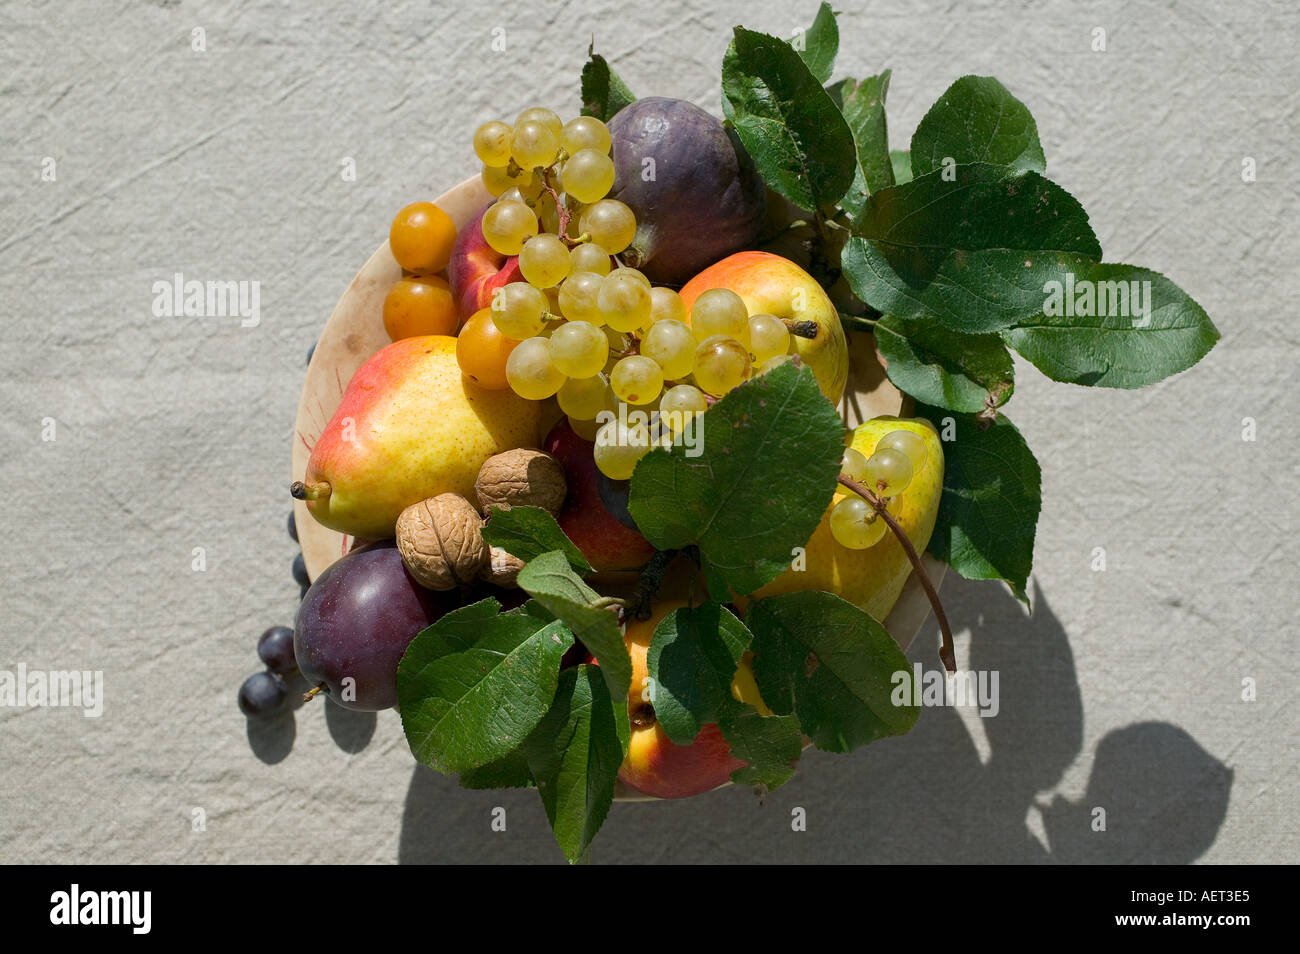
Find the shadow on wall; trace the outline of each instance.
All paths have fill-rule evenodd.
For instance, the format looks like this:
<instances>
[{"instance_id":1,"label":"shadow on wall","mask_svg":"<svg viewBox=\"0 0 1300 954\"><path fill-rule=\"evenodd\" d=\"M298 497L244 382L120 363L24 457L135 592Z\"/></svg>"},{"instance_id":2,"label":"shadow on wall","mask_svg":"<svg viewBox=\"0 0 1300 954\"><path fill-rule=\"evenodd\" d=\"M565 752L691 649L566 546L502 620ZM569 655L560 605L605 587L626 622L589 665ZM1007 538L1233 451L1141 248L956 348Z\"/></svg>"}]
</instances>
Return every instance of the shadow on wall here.
<instances>
[{"instance_id":1,"label":"shadow on wall","mask_svg":"<svg viewBox=\"0 0 1300 954\"><path fill-rule=\"evenodd\" d=\"M1226 812L1233 774L1180 728L1166 723L1143 722L1109 732L1097 746L1086 794L1076 802L1060 796L1045 804L1039 794L1053 789L1082 752L1084 710L1067 636L1040 590L1034 593L1034 617L1028 618L1007 591L990 583L973 583L950 576L942 590L950 618L971 621L969 666L1000 673L1000 711L995 717L978 719L988 744L984 760L961 715L949 708L927 708L909 736L883 740L847 757L808 751L795 779L760 802L751 792L733 786L690 800L614 806L593 847L594 860L636 863L754 862L1183 863L1196 859L1213 843ZM453 861L562 861L533 790L465 791L455 781L418 766L408 790L398 859L405 863ZM938 633L932 620L920 633L909 656L928 670L937 666ZM807 811L807 831L791 832L792 810ZM1047 846L1031 832L1030 816L1040 813ZM1105 811L1105 831L1094 830L1097 808ZM506 831L493 831L492 818L506 819Z\"/></svg>"}]
</instances>

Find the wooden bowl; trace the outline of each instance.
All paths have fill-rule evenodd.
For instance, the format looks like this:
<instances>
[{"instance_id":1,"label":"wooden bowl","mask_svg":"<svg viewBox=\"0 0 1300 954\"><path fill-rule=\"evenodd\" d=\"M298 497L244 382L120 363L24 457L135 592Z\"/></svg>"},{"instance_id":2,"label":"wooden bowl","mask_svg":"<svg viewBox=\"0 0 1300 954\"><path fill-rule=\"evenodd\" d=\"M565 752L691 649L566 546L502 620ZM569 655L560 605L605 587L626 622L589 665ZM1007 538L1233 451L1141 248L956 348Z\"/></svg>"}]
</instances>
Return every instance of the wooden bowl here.
<instances>
[{"instance_id":1,"label":"wooden bowl","mask_svg":"<svg viewBox=\"0 0 1300 954\"><path fill-rule=\"evenodd\" d=\"M311 447L333 415L353 374L370 356L391 342L382 323L382 304L388 290L403 275L385 240L366 262L340 298L319 337L302 388L294 427L291 480L298 480L305 474ZM850 371L848 385L840 409L846 425L851 427L878 415L908 415L912 404L888 381L869 333L849 334ZM316 522L303 501L293 501L298 536L308 574L312 580L349 550L351 539ZM914 573L907 581L896 605L883 623L905 652L932 610ZM477 176L457 185L433 201L449 214L458 230L492 197ZM923 566L937 589L947 567L926 553L922 555ZM625 790L620 783L619 800L657 800Z\"/></svg>"}]
</instances>

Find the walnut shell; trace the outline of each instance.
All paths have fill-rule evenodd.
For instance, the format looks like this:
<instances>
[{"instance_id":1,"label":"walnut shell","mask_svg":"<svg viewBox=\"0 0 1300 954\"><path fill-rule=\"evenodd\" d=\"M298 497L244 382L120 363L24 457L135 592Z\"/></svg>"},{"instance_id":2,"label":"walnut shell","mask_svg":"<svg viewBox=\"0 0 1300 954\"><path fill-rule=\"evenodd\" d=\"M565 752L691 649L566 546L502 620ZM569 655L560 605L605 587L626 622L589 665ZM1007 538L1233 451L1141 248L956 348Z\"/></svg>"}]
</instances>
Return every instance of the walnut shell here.
<instances>
[{"instance_id":1,"label":"walnut shell","mask_svg":"<svg viewBox=\"0 0 1300 954\"><path fill-rule=\"evenodd\" d=\"M525 565L523 561L499 547L491 546L489 560L487 565L480 575L480 579L498 586L506 588L517 588L517 577L519 572Z\"/></svg>"},{"instance_id":2,"label":"walnut shell","mask_svg":"<svg viewBox=\"0 0 1300 954\"><path fill-rule=\"evenodd\" d=\"M482 466L475 485L478 501L483 514L489 514L492 509L509 509L514 506L538 506L554 514L558 512L566 496L567 488L562 468L555 458L539 450L520 448L501 453L489 458Z\"/></svg>"},{"instance_id":3,"label":"walnut shell","mask_svg":"<svg viewBox=\"0 0 1300 954\"><path fill-rule=\"evenodd\" d=\"M398 518L396 525L396 541L404 563L418 583L432 590L449 590L476 579L488 563L489 549L481 534L482 521L476 509L463 496L447 493L408 506Z\"/></svg>"}]
</instances>

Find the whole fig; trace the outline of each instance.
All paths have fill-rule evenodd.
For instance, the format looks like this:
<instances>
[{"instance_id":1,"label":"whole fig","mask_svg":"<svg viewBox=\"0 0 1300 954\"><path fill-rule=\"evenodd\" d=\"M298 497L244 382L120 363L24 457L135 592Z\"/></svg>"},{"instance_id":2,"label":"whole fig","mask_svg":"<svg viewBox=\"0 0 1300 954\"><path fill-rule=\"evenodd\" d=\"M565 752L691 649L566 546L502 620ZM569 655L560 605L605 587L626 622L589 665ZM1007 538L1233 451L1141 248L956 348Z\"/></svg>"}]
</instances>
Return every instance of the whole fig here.
<instances>
[{"instance_id":1,"label":"whole fig","mask_svg":"<svg viewBox=\"0 0 1300 954\"><path fill-rule=\"evenodd\" d=\"M704 110L685 100L650 96L630 103L609 121L616 178L609 196L625 203L634 211L638 224L635 240L622 257L656 283L679 285L718 260L754 244L764 221L766 188L751 159L732 130Z\"/></svg>"}]
</instances>

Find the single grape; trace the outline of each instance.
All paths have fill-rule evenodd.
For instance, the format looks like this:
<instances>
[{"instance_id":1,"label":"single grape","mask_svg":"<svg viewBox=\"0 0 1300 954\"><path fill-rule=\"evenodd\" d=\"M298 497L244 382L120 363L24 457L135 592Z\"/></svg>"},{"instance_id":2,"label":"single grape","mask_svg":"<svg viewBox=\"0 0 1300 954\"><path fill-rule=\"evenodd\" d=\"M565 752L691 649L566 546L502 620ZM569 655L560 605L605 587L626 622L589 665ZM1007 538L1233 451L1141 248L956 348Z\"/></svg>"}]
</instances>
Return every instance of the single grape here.
<instances>
[{"instance_id":1,"label":"single grape","mask_svg":"<svg viewBox=\"0 0 1300 954\"><path fill-rule=\"evenodd\" d=\"M544 187L541 177L533 170L523 169L511 175L506 167L484 166L481 173L482 182L491 195L500 197L513 188L518 189L523 198L534 199L541 195Z\"/></svg>"},{"instance_id":2,"label":"single grape","mask_svg":"<svg viewBox=\"0 0 1300 954\"><path fill-rule=\"evenodd\" d=\"M749 331L749 347L755 363L762 364L770 358L786 354L791 340L790 333L783 321L770 314L758 314L750 317L748 321Z\"/></svg>"},{"instance_id":3,"label":"single grape","mask_svg":"<svg viewBox=\"0 0 1300 954\"><path fill-rule=\"evenodd\" d=\"M291 573L295 581L301 586L309 586L311 581L305 565L305 560L303 555L300 551L295 557L291 565Z\"/></svg>"},{"instance_id":4,"label":"single grape","mask_svg":"<svg viewBox=\"0 0 1300 954\"><path fill-rule=\"evenodd\" d=\"M684 324L688 322L689 313L681 296L674 290L664 287L651 287L651 323L667 320L673 320Z\"/></svg>"},{"instance_id":5,"label":"single grape","mask_svg":"<svg viewBox=\"0 0 1300 954\"><path fill-rule=\"evenodd\" d=\"M663 387L664 379L663 371L657 363L650 358L642 355L634 355L623 358L615 365L610 377L611 388L618 399L632 405L644 405L653 402L659 395Z\"/></svg>"},{"instance_id":6,"label":"single grape","mask_svg":"<svg viewBox=\"0 0 1300 954\"><path fill-rule=\"evenodd\" d=\"M520 396L532 400L541 400L555 394L566 381L566 377L554 364L551 358L548 339L541 337L531 337L521 342L511 353L506 363L506 376L511 388Z\"/></svg>"},{"instance_id":7,"label":"single grape","mask_svg":"<svg viewBox=\"0 0 1300 954\"><path fill-rule=\"evenodd\" d=\"M593 452L594 461L601 473L614 480L629 480L638 461L651 450L651 436L647 427L641 423L626 424L616 419L605 424L597 431Z\"/></svg>"},{"instance_id":8,"label":"single grape","mask_svg":"<svg viewBox=\"0 0 1300 954\"><path fill-rule=\"evenodd\" d=\"M601 411L611 409L611 395L606 377L599 374L591 377L581 378L571 378L561 387L556 396L561 410L572 420L592 421Z\"/></svg>"},{"instance_id":9,"label":"single grape","mask_svg":"<svg viewBox=\"0 0 1300 954\"><path fill-rule=\"evenodd\" d=\"M721 397L744 381L749 373L751 365L747 349L736 340L722 335L716 335L701 343L696 350L694 375L695 383L701 390L716 397Z\"/></svg>"},{"instance_id":10,"label":"single grape","mask_svg":"<svg viewBox=\"0 0 1300 954\"><path fill-rule=\"evenodd\" d=\"M520 341L537 335L545 325L549 301L543 292L524 282L513 282L494 290L491 308L491 316L498 329L507 337Z\"/></svg>"},{"instance_id":11,"label":"single grape","mask_svg":"<svg viewBox=\"0 0 1300 954\"><path fill-rule=\"evenodd\" d=\"M538 234L538 222L536 214L524 203L506 200L497 202L488 208L483 216L481 226L484 238L493 249L504 255L518 255L527 239Z\"/></svg>"},{"instance_id":12,"label":"single grape","mask_svg":"<svg viewBox=\"0 0 1300 954\"><path fill-rule=\"evenodd\" d=\"M846 448L841 465L841 472L852 479L859 482L865 481L867 472L867 456L853 448Z\"/></svg>"},{"instance_id":13,"label":"single grape","mask_svg":"<svg viewBox=\"0 0 1300 954\"><path fill-rule=\"evenodd\" d=\"M518 257L518 264L525 280L535 287L543 289L555 287L567 277L570 271L571 263L568 249L560 239L552 234L538 234L526 241Z\"/></svg>"},{"instance_id":14,"label":"single grape","mask_svg":"<svg viewBox=\"0 0 1300 954\"><path fill-rule=\"evenodd\" d=\"M636 232L636 220L631 208L617 200L605 198L587 207L579 217L579 231L588 235L591 241L601 246L612 255L618 255L631 244Z\"/></svg>"},{"instance_id":15,"label":"single grape","mask_svg":"<svg viewBox=\"0 0 1300 954\"><path fill-rule=\"evenodd\" d=\"M852 549L867 549L881 540L887 529L885 522L865 500L856 496L849 496L842 500L832 509L829 522L833 538L843 546Z\"/></svg>"},{"instance_id":16,"label":"single grape","mask_svg":"<svg viewBox=\"0 0 1300 954\"><path fill-rule=\"evenodd\" d=\"M885 496L893 496L905 490L912 478L912 465L906 455L900 451L889 448L878 448L867 461L864 482L868 488Z\"/></svg>"},{"instance_id":17,"label":"single grape","mask_svg":"<svg viewBox=\"0 0 1300 954\"><path fill-rule=\"evenodd\" d=\"M512 186L500 195L498 199L502 201L515 201L527 204L527 200L520 188L516 186Z\"/></svg>"},{"instance_id":18,"label":"single grape","mask_svg":"<svg viewBox=\"0 0 1300 954\"><path fill-rule=\"evenodd\" d=\"M697 344L690 328L679 320L666 318L653 323L643 338L640 348L640 353L656 362L661 367L664 379L673 380L685 378L694 369Z\"/></svg>"},{"instance_id":19,"label":"single grape","mask_svg":"<svg viewBox=\"0 0 1300 954\"><path fill-rule=\"evenodd\" d=\"M538 122L548 128L557 138L561 135L563 127L562 121L558 114L546 107L528 107L517 116L515 124L516 127L525 122Z\"/></svg>"},{"instance_id":20,"label":"single grape","mask_svg":"<svg viewBox=\"0 0 1300 954\"><path fill-rule=\"evenodd\" d=\"M533 169L548 166L555 161L559 150L558 134L545 124L530 120L515 124L511 144L512 156L517 164L524 169Z\"/></svg>"},{"instance_id":21,"label":"single grape","mask_svg":"<svg viewBox=\"0 0 1300 954\"><path fill-rule=\"evenodd\" d=\"M643 284L648 290L653 288L649 279L642 271L626 266L619 266L610 272L611 275L623 275L629 277L634 278Z\"/></svg>"},{"instance_id":22,"label":"single grape","mask_svg":"<svg viewBox=\"0 0 1300 954\"><path fill-rule=\"evenodd\" d=\"M560 133L560 145L571 156L585 149L592 149L604 154L609 153L611 146L611 136L607 126L599 118L588 116L580 116L565 124Z\"/></svg>"},{"instance_id":23,"label":"single grape","mask_svg":"<svg viewBox=\"0 0 1300 954\"><path fill-rule=\"evenodd\" d=\"M786 354L772 357L768 359L759 366L757 373L761 374L772 370L790 361L793 356Z\"/></svg>"},{"instance_id":24,"label":"single grape","mask_svg":"<svg viewBox=\"0 0 1300 954\"><path fill-rule=\"evenodd\" d=\"M533 208L538 217L540 230L558 236L559 230L559 212L555 200L550 193L544 192L533 201Z\"/></svg>"},{"instance_id":25,"label":"single grape","mask_svg":"<svg viewBox=\"0 0 1300 954\"><path fill-rule=\"evenodd\" d=\"M602 278L597 301L604 323L614 330L621 332L632 332L642 327L650 315L651 303L650 291L641 281L631 275L613 273Z\"/></svg>"},{"instance_id":26,"label":"single grape","mask_svg":"<svg viewBox=\"0 0 1300 954\"><path fill-rule=\"evenodd\" d=\"M574 246L570 251L573 272L587 271L602 276L609 274L611 267L609 254L599 245L589 242Z\"/></svg>"},{"instance_id":27,"label":"single grape","mask_svg":"<svg viewBox=\"0 0 1300 954\"><path fill-rule=\"evenodd\" d=\"M605 197L614 183L615 171L613 160L604 152L599 152L593 149L583 149L572 155L565 162L561 180L565 192L582 203L593 203Z\"/></svg>"},{"instance_id":28,"label":"single grape","mask_svg":"<svg viewBox=\"0 0 1300 954\"><path fill-rule=\"evenodd\" d=\"M561 314L571 321L583 321L602 326L605 321L598 304L598 298L603 277L595 273L584 271L574 271L559 287L558 302Z\"/></svg>"},{"instance_id":29,"label":"single grape","mask_svg":"<svg viewBox=\"0 0 1300 954\"><path fill-rule=\"evenodd\" d=\"M298 534L296 524L296 518L294 512L290 511L287 518L286 527L289 536L294 542L298 542Z\"/></svg>"},{"instance_id":30,"label":"single grape","mask_svg":"<svg viewBox=\"0 0 1300 954\"><path fill-rule=\"evenodd\" d=\"M700 343L717 334L732 338L748 349L749 342L748 312L743 300L733 291L723 288L714 288L701 293L692 306L690 321L694 335Z\"/></svg>"},{"instance_id":31,"label":"single grape","mask_svg":"<svg viewBox=\"0 0 1300 954\"><path fill-rule=\"evenodd\" d=\"M928 447L923 437L912 431L899 429L885 434L876 445L876 452L886 449L895 450L904 454L911 464L914 475L922 469L928 457Z\"/></svg>"},{"instance_id":32,"label":"single grape","mask_svg":"<svg viewBox=\"0 0 1300 954\"><path fill-rule=\"evenodd\" d=\"M708 404L704 393L697 387L683 383L666 390L661 397L659 404L660 419L673 434L680 433L693 418L707 410Z\"/></svg>"},{"instance_id":33,"label":"single grape","mask_svg":"<svg viewBox=\"0 0 1300 954\"><path fill-rule=\"evenodd\" d=\"M490 309L481 309L468 319L457 336L456 350L457 360L463 375L482 388L489 390L504 390L509 386L505 371L506 361L519 341L503 334L494 321Z\"/></svg>"},{"instance_id":34,"label":"single grape","mask_svg":"<svg viewBox=\"0 0 1300 954\"><path fill-rule=\"evenodd\" d=\"M287 686L281 677L271 672L261 672L249 677L240 687L237 699L240 710L249 718L268 718L281 712L287 698Z\"/></svg>"},{"instance_id":35,"label":"single grape","mask_svg":"<svg viewBox=\"0 0 1300 954\"><path fill-rule=\"evenodd\" d=\"M473 147L476 155L485 166L494 167L504 167L509 163L511 156L511 148L512 128L502 121L491 121L482 124L476 130L473 137Z\"/></svg>"},{"instance_id":36,"label":"single grape","mask_svg":"<svg viewBox=\"0 0 1300 954\"><path fill-rule=\"evenodd\" d=\"M549 339L550 357L555 366L568 377L583 379L599 374L606 362L608 355L608 343L603 330L597 325L584 321L568 321L557 328Z\"/></svg>"},{"instance_id":37,"label":"single grape","mask_svg":"<svg viewBox=\"0 0 1300 954\"><path fill-rule=\"evenodd\" d=\"M286 626L273 626L264 631L257 642L257 654L270 671L279 674L285 674L297 669L293 654L293 629Z\"/></svg>"}]
</instances>

